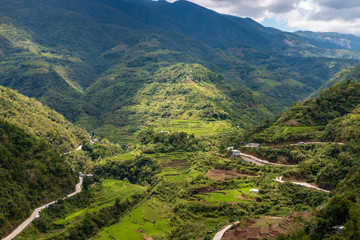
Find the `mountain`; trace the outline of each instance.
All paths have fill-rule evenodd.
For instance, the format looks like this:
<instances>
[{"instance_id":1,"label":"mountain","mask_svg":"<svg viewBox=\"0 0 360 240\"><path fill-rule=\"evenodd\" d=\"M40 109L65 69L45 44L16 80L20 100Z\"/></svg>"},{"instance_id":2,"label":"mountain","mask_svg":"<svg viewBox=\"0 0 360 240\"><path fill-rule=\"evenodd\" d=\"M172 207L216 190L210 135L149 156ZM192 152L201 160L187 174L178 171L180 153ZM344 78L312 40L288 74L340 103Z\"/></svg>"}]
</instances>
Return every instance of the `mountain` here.
<instances>
[{"instance_id":1,"label":"mountain","mask_svg":"<svg viewBox=\"0 0 360 240\"><path fill-rule=\"evenodd\" d=\"M198 64L190 64L181 63L168 67L160 68L156 73L117 68L112 75L113 79L120 78L125 74L132 82L116 81L106 78L101 78L90 87L88 95L89 102L102 109L104 114L98 121L106 124L95 131L103 135L102 131L107 132L108 137L116 137L110 135L109 129L121 128L127 132L135 133L144 128L151 127L161 131L171 131L179 130L191 133L198 130L197 135L211 135L218 132L227 131L233 126L237 124L243 127L249 126L263 118L268 118L272 116L272 108L271 103L245 89L233 86L226 82L225 78L212 72ZM115 97L114 92L121 93ZM139 86L135 90L133 86ZM146 82L141 81L146 78Z\"/></svg>"},{"instance_id":2,"label":"mountain","mask_svg":"<svg viewBox=\"0 0 360 240\"><path fill-rule=\"evenodd\" d=\"M350 34L342 34L334 32L320 32L300 31L296 31L295 34L300 36L306 39L310 42L321 44L325 47L328 48L339 48L356 50L360 50L360 37Z\"/></svg>"},{"instance_id":3,"label":"mountain","mask_svg":"<svg viewBox=\"0 0 360 240\"><path fill-rule=\"evenodd\" d=\"M138 127L128 128L130 120L123 116L113 118L114 112L123 113L124 107L130 106L153 79L157 74L179 64L199 64L214 73L222 76L224 82L240 93L243 102L238 105L232 103L234 113L227 120L227 125L238 124L234 116L243 116L238 119L251 119L247 123L253 123L262 118L272 118L294 102L305 98L327 82L332 75L343 69L358 64L359 53L348 49L330 49L308 43L303 37L263 26L250 19L220 14L186 1L171 3L165 1L79 0L49 0L18 0L14 1L4 0L0 2L0 84L15 89L29 97L33 97L64 115L70 121L78 123L90 131L94 131L113 140L130 139ZM224 92L223 88L215 91Z\"/></svg>"}]
</instances>

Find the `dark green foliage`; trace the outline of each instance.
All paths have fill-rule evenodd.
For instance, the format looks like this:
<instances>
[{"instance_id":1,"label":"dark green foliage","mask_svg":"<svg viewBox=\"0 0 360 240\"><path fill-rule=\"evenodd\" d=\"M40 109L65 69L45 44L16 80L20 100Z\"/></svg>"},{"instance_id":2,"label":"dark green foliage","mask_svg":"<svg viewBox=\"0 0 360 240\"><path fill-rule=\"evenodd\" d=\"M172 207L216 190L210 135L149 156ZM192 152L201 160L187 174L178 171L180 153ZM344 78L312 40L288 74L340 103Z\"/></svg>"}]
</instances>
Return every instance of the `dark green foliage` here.
<instances>
[{"instance_id":1,"label":"dark green foliage","mask_svg":"<svg viewBox=\"0 0 360 240\"><path fill-rule=\"evenodd\" d=\"M86 155L90 157L92 161L99 159L107 157L113 156L123 151L120 145L110 143L107 139L102 139L93 143L89 143L89 141L83 141L82 148Z\"/></svg>"},{"instance_id":2,"label":"dark green foliage","mask_svg":"<svg viewBox=\"0 0 360 240\"><path fill-rule=\"evenodd\" d=\"M102 228L110 225L115 223L121 219L126 213L135 206L141 201L145 198L145 194L135 194L123 201L116 200L115 204L108 207L106 207L94 212L86 214L76 225L68 229L63 233L55 237L55 239L61 240L70 239L68 240L79 239L88 239L93 236Z\"/></svg>"},{"instance_id":3,"label":"dark green foliage","mask_svg":"<svg viewBox=\"0 0 360 240\"><path fill-rule=\"evenodd\" d=\"M359 126L358 116L360 100L360 84L353 81L346 81L348 82L338 83L330 88L320 92L317 97L308 99L304 103L298 102L282 114L273 125L266 128L260 128L250 131L246 134L251 141L277 143L283 142L306 141L342 141L346 142L354 138L358 138L357 133L359 132L358 124Z\"/></svg>"},{"instance_id":4,"label":"dark green foliage","mask_svg":"<svg viewBox=\"0 0 360 240\"><path fill-rule=\"evenodd\" d=\"M197 151L204 150L200 140L196 138L193 134L188 135L187 133L181 132L170 133L164 132L156 133L153 131L148 131L140 135L140 141L142 145L147 145L143 151L145 153L152 153L159 152L163 153L180 151L193 152Z\"/></svg>"},{"instance_id":5,"label":"dark green foliage","mask_svg":"<svg viewBox=\"0 0 360 240\"><path fill-rule=\"evenodd\" d=\"M79 146L82 141L88 141L88 137L86 131L74 125L65 119L62 115L51 109L43 105L34 99L29 98L22 95L13 90L4 87L0 87L0 119L3 119L23 129L30 134L37 137L43 138L62 153L71 151Z\"/></svg>"},{"instance_id":6,"label":"dark green foliage","mask_svg":"<svg viewBox=\"0 0 360 240\"><path fill-rule=\"evenodd\" d=\"M4 236L21 221L28 217L31 210L43 203L49 202L74 190L76 178L73 172L62 156L49 145L46 141L35 138L15 126L0 119L0 178L1 182L0 191L0 220L3 224L0 224L0 235ZM46 228L46 224L41 223L42 227Z\"/></svg>"},{"instance_id":7,"label":"dark green foliage","mask_svg":"<svg viewBox=\"0 0 360 240\"><path fill-rule=\"evenodd\" d=\"M143 184L150 183L153 181L156 174L160 170L160 166L154 161L150 157L142 156L138 156L133 160L127 160L121 161L109 160L104 163L100 163L95 166L93 171L100 177L105 178L110 178L122 180L127 179L130 183L134 183Z\"/></svg>"},{"instance_id":8,"label":"dark green foliage","mask_svg":"<svg viewBox=\"0 0 360 240\"><path fill-rule=\"evenodd\" d=\"M345 69L336 74L325 84L320 88L316 94L317 94L321 91L326 89L332 86L337 83L341 82L354 81L359 82L360 80L360 65L356 65L358 66L347 68L349 69Z\"/></svg>"},{"instance_id":9,"label":"dark green foliage","mask_svg":"<svg viewBox=\"0 0 360 240\"><path fill-rule=\"evenodd\" d=\"M276 123L277 125L286 126L316 126L328 124L331 120L349 113L353 111L360 103L360 84L348 81L348 82L337 84L330 88L322 92L314 99L309 99L302 103L296 104L292 107L279 118Z\"/></svg>"}]
</instances>

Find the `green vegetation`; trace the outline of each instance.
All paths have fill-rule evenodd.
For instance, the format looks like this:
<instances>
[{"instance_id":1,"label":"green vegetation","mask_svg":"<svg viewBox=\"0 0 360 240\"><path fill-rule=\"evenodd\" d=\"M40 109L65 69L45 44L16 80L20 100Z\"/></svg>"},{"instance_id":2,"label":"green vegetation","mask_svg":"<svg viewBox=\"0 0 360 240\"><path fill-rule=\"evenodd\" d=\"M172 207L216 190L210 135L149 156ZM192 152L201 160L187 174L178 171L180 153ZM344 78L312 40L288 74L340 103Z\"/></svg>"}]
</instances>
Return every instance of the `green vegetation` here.
<instances>
[{"instance_id":1,"label":"green vegetation","mask_svg":"<svg viewBox=\"0 0 360 240\"><path fill-rule=\"evenodd\" d=\"M112 178L122 180L126 179L130 182L134 184L150 184L155 179L153 178L159 169L159 167L156 162L154 162L151 158L144 156L138 156L134 159L124 160L119 161L117 160L109 160L99 164L95 165L94 170L93 168L94 173L101 177Z\"/></svg>"},{"instance_id":2,"label":"green vegetation","mask_svg":"<svg viewBox=\"0 0 360 240\"><path fill-rule=\"evenodd\" d=\"M167 223L168 219L169 210L162 206L158 206L159 202L154 202L153 200L149 200L136 209L131 212L127 217L123 218L119 224L115 224L99 233L100 237L95 239L122 239L126 240L139 239L139 240L143 239L143 236L151 236L154 238L167 238L170 231L170 229Z\"/></svg>"},{"instance_id":3,"label":"green vegetation","mask_svg":"<svg viewBox=\"0 0 360 240\"><path fill-rule=\"evenodd\" d=\"M43 211L41 216L17 239L211 239L218 230L229 222L270 215L284 217L296 211L312 211L313 219L304 229L289 236L319 239L331 232L334 225L345 225L345 238L354 239L359 235L359 131L360 84L349 80L357 80L359 66L341 73L327 83L333 86L313 98L297 103L271 124L272 119L284 108L314 92L339 70L358 64L360 53L346 49L337 49L299 36L263 27L252 20L217 14L185 1L178 1L172 4L162 1L137 2L125 1L101 1L7 0L0 3L0 84L10 87L51 107L95 135L98 141L90 142L85 131L69 123L65 118L34 100L23 96L10 89L0 88L0 136L1 172L0 234L5 235L35 207L69 192L75 183L74 171L79 170L94 174L95 184L85 177L82 193L65 200L59 199L55 205ZM294 167L259 166L239 158L232 158L226 148L233 145L238 148L251 141L261 142L264 148L241 148L241 150L277 162L298 164ZM280 183L273 180L280 176L292 180L306 181L333 191L330 195L286 182ZM288 145L296 141L327 141L320 144ZM264 124L246 131L264 119L269 119ZM259 188L259 194L250 194L250 188ZM210 173L221 176L210 178ZM82 150L74 151L81 144Z\"/></svg>"},{"instance_id":4,"label":"green vegetation","mask_svg":"<svg viewBox=\"0 0 360 240\"><path fill-rule=\"evenodd\" d=\"M0 193L0 236L5 236L19 223L29 216L31 210L42 204L52 201L57 198L73 191L76 180L76 176L64 159L55 149L44 140L40 139L28 134L23 130L3 120L0 120L0 178L1 182Z\"/></svg>"},{"instance_id":5,"label":"green vegetation","mask_svg":"<svg viewBox=\"0 0 360 240\"><path fill-rule=\"evenodd\" d=\"M276 177L283 174L286 169L272 166L259 166L240 160L232 159L216 151L205 150L214 143L218 144L216 139L202 138L195 138L183 132L167 133L157 133L149 130L141 135L138 151L145 150L147 146L153 146L152 153L136 155L128 153L95 159L93 171L96 176L107 178L72 199L58 202L57 206L48 209L41 214L41 218L17 238L20 239L32 239L36 236L41 239L72 239L76 237L80 239L140 239L148 237L155 239L192 239L202 237L210 238L223 226L228 222L266 215L279 216L285 216L294 211L301 211L310 210L322 204L327 197L324 193L290 184L280 184L272 180ZM218 169L237 171L240 175L235 178L216 181L206 178L206 173L213 168ZM250 194L250 188L257 188L261 191L257 194ZM123 206L121 211L117 210L120 205ZM143 186L129 184L129 182ZM113 180L117 178L124 181Z\"/></svg>"},{"instance_id":6,"label":"green vegetation","mask_svg":"<svg viewBox=\"0 0 360 240\"><path fill-rule=\"evenodd\" d=\"M195 138L194 134L190 135L183 132L178 132L172 133L164 132L156 133L153 131L149 131L142 134L140 140L141 144L146 147L142 150L144 153L151 153L160 152L162 153L180 151L193 152L203 150L205 147L200 144L200 140Z\"/></svg>"},{"instance_id":7,"label":"green vegetation","mask_svg":"<svg viewBox=\"0 0 360 240\"><path fill-rule=\"evenodd\" d=\"M0 118L9 122L23 129L30 134L37 137L43 138L62 153L70 151L76 148L81 144L83 140L88 140L87 133L82 129L74 125L65 119L62 115L51 109L43 105L34 99L26 97L8 88L0 87Z\"/></svg>"},{"instance_id":8,"label":"green vegetation","mask_svg":"<svg viewBox=\"0 0 360 240\"><path fill-rule=\"evenodd\" d=\"M23 94L35 98L59 112L74 123L78 123L88 131L123 145L136 141L137 134L149 126L158 131L182 131L199 136L211 136L231 131L234 125L243 128L251 127L262 119L271 119L283 109L299 99L303 99L323 85L334 74L343 69L357 64L360 58L358 52L345 49L329 49L325 46L309 42L305 38L263 27L252 20L220 15L187 2L172 4L154 1L146 4L123 1L111 1L103 2L84 0L81 5L75 1L56 2L43 0L31 1L21 0L17 2L6 1L1 3L0 20L0 84L17 90ZM183 18L174 13L179 9Z\"/></svg>"},{"instance_id":9,"label":"green vegetation","mask_svg":"<svg viewBox=\"0 0 360 240\"><path fill-rule=\"evenodd\" d=\"M282 239L298 239L300 235L302 239L322 239L328 234L330 238L347 239L356 239L359 235L359 216L357 212L359 208L359 186L358 179L360 158L359 153L359 143L354 141L349 143L347 147L336 156L336 152L340 152L338 148L330 149L318 150L322 152L324 159L317 157L318 162L316 163L309 161L308 165L320 170L317 177L318 181L322 181L323 185L330 187L337 186L333 193L326 205L314 212L314 220L308 223L304 229L298 232L285 235ZM340 235L335 234L333 228L335 225L343 225L345 228ZM327 151L331 150L331 153L327 153Z\"/></svg>"},{"instance_id":10,"label":"green vegetation","mask_svg":"<svg viewBox=\"0 0 360 240\"><path fill-rule=\"evenodd\" d=\"M268 147L256 149L244 148L243 149L266 158L298 163L297 167L289 169L282 173L285 178L292 179L305 180L326 189L332 190L329 200L313 212L313 218L305 224L305 228L282 235L278 239L357 239L359 235L359 218L357 214L359 206L359 193L358 174L360 161L359 148L359 120L358 116L360 96L359 92L360 86L358 82L350 81L346 81L336 84L318 94L315 98L307 100L303 103L297 103L282 115L272 126L268 123L246 134L250 138L269 143L280 143L277 147L273 144ZM313 144L304 143L299 145L285 146L290 141L307 139L324 141L323 143ZM333 228L335 225L345 226L341 234L337 234ZM356 67L354 69L343 76L357 76ZM308 129L307 132L293 130L289 131L288 129Z\"/></svg>"},{"instance_id":11,"label":"green vegetation","mask_svg":"<svg viewBox=\"0 0 360 240\"><path fill-rule=\"evenodd\" d=\"M220 75L214 73L198 64L180 64L161 68L157 71L151 72L138 69L139 73L131 69L126 69L122 66L118 66L104 77L98 80L89 89L89 99L104 112L97 121L100 125L99 130L94 131L110 138L114 136L112 130L108 135L105 129L110 129L110 126L123 129L124 140L114 137L124 142L127 136L136 135L147 128L162 131L172 132L181 130L197 136L207 136L218 135L231 130L232 126L237 122L243 122L242 127L249 126L261 117L268 117L272 115L266 106L260 103L261 98L239 87L232 86ZM101 121L107 123L106 128L101 126ZM110 84L114 78L119 79L116 83ZM121 95L111 96L114 92L119 93L120 90ZM138 89L129 88L130 84ZM89 117L83 116L85 121ZM102 97L109 94L107 98Z\"/></svg>"},{"instance_id":12,"label":"green vegetation","mask_svg":"<svg viewBox=\"0 0 360 240\"><path fill-rule=\"evenodd\" d=\"M349 140L356 135L350 133L357 130L345 131L343 137L341 137L341 127L346 128L346 124L356 123L356 118L357 108L360 103L360 84L352 81L336 84L330 88L323 91L315 98L311 98L302 103L297 103L288 110L271 126L268 125L263 128L254 129L250 134L253 141L274 143L295 141L304 140L320 140L335 141L335 139L342 140Z\"/></svg>"},{"instance_id":13,"label":"green vegetation","mask_svg":"<svg viewBox=\"0 0 360 240\"><path fill-rule=\"evenodd\" d=\"M94 228L106 226L117 218L125 211L128 205L136 204L140 200L145 189L140 186L131 184L118 180L102 179L101 182L97 182L96 185L69 199L63 200L58 200L55 205L41 212L41 217L35 221L33 226L27 229L16 238L19 239L30 239L35 237L37 239L67 239L76 237L74 231L80 230L76 233L82 239L96 232ZM98 221L100 216L103 221ZM117 215L115 211L119 211Z\"/></svg>"}]
</instances>

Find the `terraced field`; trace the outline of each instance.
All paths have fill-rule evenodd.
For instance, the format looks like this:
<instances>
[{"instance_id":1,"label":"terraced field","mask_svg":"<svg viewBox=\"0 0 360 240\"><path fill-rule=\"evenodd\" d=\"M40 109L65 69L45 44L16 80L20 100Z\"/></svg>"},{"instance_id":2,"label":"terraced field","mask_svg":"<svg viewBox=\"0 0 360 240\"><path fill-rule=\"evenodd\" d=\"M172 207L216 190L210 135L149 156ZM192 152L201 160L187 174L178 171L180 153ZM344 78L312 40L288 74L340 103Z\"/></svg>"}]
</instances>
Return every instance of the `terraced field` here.
<instances>
[{"instance_id":1,"label":"terraced field","mask_svg":"<svg viewBox=\"0 0 360 240\"><path fill-rule=\"evenodd\" d=\"M94 199L95 201L86 208L77 210L73 212L69 215L61 219L55 220L54 223L56 228L51 232L47 234L44 237L38 236L37 239L48 239L60 233L64 230L76 224L78 220L83 218L85 214L94 212L106 207L114 204L116 199L124 200L134 194L142 192L146 189L138 185L128 184L118 180L102 179L103 188L99 191L94 192L95 196Z\"/></svg>"},{"instance_id":2,"label":"terraced field","mask_svg":"<svg viewBox=\"0 0 360 240\"><path fill-rule=\"evenodd\" d=\"M230 126L228 122L224 121L211 121L191 120L173 120L163 128L165 129L165 130L170 132L179 131L185 132L189 134L193 134L196 136L211 136L220 133L227 132L230 130Z\"/></svg>"},{"instance_id":3,"label":"terraced field","mask_svg":"<svg viewBox=\"0 0 360 240\"><path fill-rule=\"evenodd\" d=\"M148 155L155 159L162 167L162 171L161 175L163 176L165 180L172 182L178 182L189 181L197 176L201 173L190 168L191 164L188 159L190 159L195 153L175 152L170 153L160 153Z\"/></svg>"},{"instance_id":4,"label":"terraced field","mask_svg":"<svg viewBox=\"0 0 360 240\"><path fill-rule=\"evenodd\" d=\"M204 198L206 202L224 202L228 203L235 202L251 202L252 198L256 195L250 193L250 189L252 189L252 187L246 187L248 188L243 188L231 190L228 190L213 192L205 194Z\"/></svg>"},{"instance_id":5,"label":"terraced field","mask_svg":"<svg viewBox=\"0 0 360 240\"><path fill-rule=\"evenodd\" d=\"M168 225L168 221L170 217L170 211L166 208L164 204L160 202L155 199L152 199L145 202L140 206L135 209L118 223L109 227L104 229L103 231L99 233L99 237L94 239L105 240L121 239L124 240L135 240L150 239L151 236L154 239L159 239L166 238L170 231L170 229Z\"/></svg>"}]
</instances>

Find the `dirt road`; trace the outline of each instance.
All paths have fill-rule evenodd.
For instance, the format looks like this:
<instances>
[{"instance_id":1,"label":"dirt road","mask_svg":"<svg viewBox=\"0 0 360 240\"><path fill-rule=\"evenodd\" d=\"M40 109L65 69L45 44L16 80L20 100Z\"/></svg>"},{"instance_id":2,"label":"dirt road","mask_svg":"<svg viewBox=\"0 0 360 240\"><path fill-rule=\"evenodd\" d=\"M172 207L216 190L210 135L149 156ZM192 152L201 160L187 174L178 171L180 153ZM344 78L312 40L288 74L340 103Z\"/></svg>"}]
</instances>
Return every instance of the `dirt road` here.
<instances>
[{"instance_id":1,"label":"dirt road","mask_svg":"<svg viewBox=\"0 0 360 240\"><path fill-rule=\"evenodd\" d=\"M245 161L249 161L255 163L255 164L260 166L269 165L277 166L290 167L295 167L298 165L293 165L281 164L269 162L270 161L260 159L248 154L240 153L240 155Z\"/></svg>"},{"instance_id":2,"label":"dirt road","mask_svg":"<svg viewBox=\"0 0 360 240\"><path fill-rule=\"evenodd\" d=\"M325 192L326 193L330 193L330 191L320 188L317 187L307 183L303 182L292 182L291 180L291 183L301 186L302 186L315 189L319 191ZM283 183L286 181L282 180L282 176L280 177L278 177L273 180L279 182L281 183Z\"/></svg>"},{"instance_id":3,"label":"dirt road","mask_svg":"<svg viewBox=\"0 0 360 240\"><path fill-rule=\"evenodd\" d=\"M216 233L213 239L214 240L221 240L225 232L229 229L235 224L237 224L240 222L236 222L231 224L230 224L223 227L220 231Z\"/></svg>"},{"instance_id":4,"label":"dirt road","mask_svg":"<svg viewBox=\"0 0 360 240\"><path fill-rule=\"evenodd\" d=\"M4 238L2 239L5 240L10 240L14 238L15 237L27 227L35 218L42 210L55 203L55 201L48 203L38 208L37 207L28 219L27 219L16 228L11 234ZM76 191L70 194L66 196L68 197L71 197L82 191L81 186L83 181L83 177L79 177L79 182L76 186Z\"/></svg>"}]
</instances>

